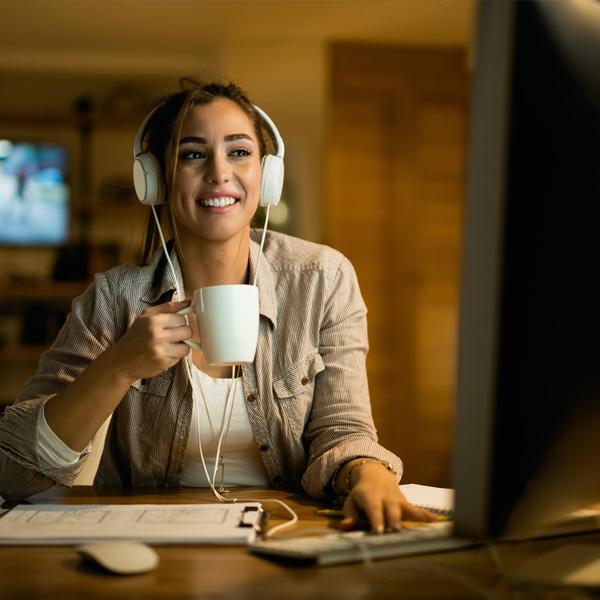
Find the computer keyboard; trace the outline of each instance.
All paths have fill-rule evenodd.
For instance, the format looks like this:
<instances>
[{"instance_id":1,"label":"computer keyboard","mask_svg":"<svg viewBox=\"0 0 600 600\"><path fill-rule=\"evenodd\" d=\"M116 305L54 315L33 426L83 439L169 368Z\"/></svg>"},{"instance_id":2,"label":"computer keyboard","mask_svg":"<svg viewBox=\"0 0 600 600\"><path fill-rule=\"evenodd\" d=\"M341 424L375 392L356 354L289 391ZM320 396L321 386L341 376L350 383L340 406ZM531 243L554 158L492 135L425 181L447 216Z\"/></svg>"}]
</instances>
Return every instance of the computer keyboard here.
<instances>
[{"instance_id":1,"label":"computer keyboard","mask_svg":"<svg viewBox=\"0 0 600 600\"><path fill-rule=\"evenodd\" d=\"M438 522L405 528L401 531L381 534L373 534L362 531L338 532L316 536L302 535L287 538L260 540L248 546L249 552L276 557L325 565L330 565L435 552L463 548L473 544L467 540L456 539L451 536L452 524L448 522Z\"/></svg>"}]
</instances>

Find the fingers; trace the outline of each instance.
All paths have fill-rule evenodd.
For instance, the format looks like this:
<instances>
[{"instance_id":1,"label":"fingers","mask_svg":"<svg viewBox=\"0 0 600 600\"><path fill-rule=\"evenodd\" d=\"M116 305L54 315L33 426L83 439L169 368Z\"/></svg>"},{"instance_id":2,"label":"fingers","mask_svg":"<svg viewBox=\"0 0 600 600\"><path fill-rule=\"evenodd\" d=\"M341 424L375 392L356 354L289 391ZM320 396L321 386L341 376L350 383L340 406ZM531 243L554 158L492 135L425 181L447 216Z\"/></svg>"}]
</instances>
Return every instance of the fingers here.
<instances>
[{"instance_id":1,"label":"fingers","mask_svg":"<svg viewBox=\"0 0 600 600\"><path fill-rule=\"evenodd\" d=\"M191 332L186 336L190 338L192 334L185 316L174 313L154 313L144 312L139 318L140 323L144 323L149 332L154 336L158 338L162 337L164 333L168 331L172 333L173 328L179 330L179 333L182 333L181 328L183 327L187 328ZM181 339L185 339L184 335Z\"/></svg>"},{"instance_id":2,"label":"fingers","mask_svg":"<svg viewBox=\"0 0 600 600\"><path fill-rule=\"evenodd\" d=\"M182 301L174 301L168 302L147 308L143 314L153 315L163 313L176 313L180 310L187 307L191 305L191 300L187 299Z\"/></svg>"},{"instance_id":3,"label":"fingers","mask_svg":"<svg viewBox=\"0 0 600 600\"><path fill-rule=\"evenodd\" d=\"M174 310L190 302L175 302L149 308L140 315L116 345L119 349L120 363L126 365L127 372L135 379L151 377L170 367L190 352L189 346L181 342L192 338L192 329L187 323L185 316L176 314Z\"/></svg>"},{"instance_id":4,"label":"fingers","mask_svg":"<svg viewBox=\"0 0 600 600\"><path fill-rule=\"evenodd\" d=\"M438 520L437 516L429 511L410 504L397 489L381 490L356 486L346 500L343 508L344 518L339 524L340 528L345 530L368 527L373 533L382 533L387 530L398 531L402 530L402 521L414 521L433 522Z\"/></svg>"},{"instance_id":5,"label":"fingers","mask_svg":"<svg viewBox=\"0 0 600 600\"><path fill-rule=\"evenodd\" d=\"M372 531L376 533L383 533L385 530L385 525L384 506L382 502L369 502L363 509L366 515Z\"/></svg>"},{"instance_id":6,"label":"fingers","mask_svg":"<svg viewBox=\"0 0 600 600\"><path fill-rule=\"evenodd\" d=\"M189 354L192 348L186 344L182 342L177 343L169 344L169 348L167 354L169 358L175 359L179 360L179 359L183 358Z\"/></svg>"},{"instance_id":7,"label":"fingers","mask_svg":"<svg viewBox=\"0 0 600 600\"><path fill-rule=\"evenodd\" d=\"M190 346L184 343L185 340L190 340L193 335L192 328L187 324L187 320L184 316L171 313L163 313L154 316L155 338L155 342L158 347L162 347L165 356L171 359L180 359L188 355L191 350Z\"/></svg>"},{"instance_id":8,"label":"fingers","mask_svg":"<svg viewBox=\"0 0 600 600\"><path fill-rule=\"evenodd\" d=\"M427 510L411 504L406 501L403 505L403 515L405 520L431 522L438 521L438 516L435 514Z\"/></svg>"},{"instance_id":9,"label":"fingers","mask_svg":"<svg viewBox=\"0 0 600 600\"><path fill-rule=\"evenodd\" d=\"M184 324L179 326L173 327L166 327L163 329L162 336L163 340L169 343L174 343L181 342L185 340L191 339L193 334L190 326Z\"/></svg>"},{"instance_id":10,"label":"fingers","mask_svg":"<svg viewBox=\"0 0 600 600\"><path fill-rule=\"evenodd\" d=\"M385 521L388 528L394 531L400 531L402 527L402 522L403 511L400 503L396 502L389 502L385 504Z\"/></svg>"},{"instance_id":11,"label":"fingers","mask_svg":"<svg viewBox=\"0 0 600 600\"><path fill-rule=\"evenodd\" d=\"M351 494L346 500L343 507L344 518L339 523L340 528L346 530L361 528L367 528L376 533L382 533L385 529L384 508L383 503L371 496L364 496L360 494Z\"/></svg>"},{"instance_id":12,"label":"fingers","mask_svg":"<svg viewBox=\"0 0 600 600\"><path fill-rule=\"evenodd\" d=\"M359 527L360 519L360 513L358 508L350 497L345 502L343 508L344 518L340 521L339 526L341 529L348 530L353 529Z\"/></svg>"}]
</instances>

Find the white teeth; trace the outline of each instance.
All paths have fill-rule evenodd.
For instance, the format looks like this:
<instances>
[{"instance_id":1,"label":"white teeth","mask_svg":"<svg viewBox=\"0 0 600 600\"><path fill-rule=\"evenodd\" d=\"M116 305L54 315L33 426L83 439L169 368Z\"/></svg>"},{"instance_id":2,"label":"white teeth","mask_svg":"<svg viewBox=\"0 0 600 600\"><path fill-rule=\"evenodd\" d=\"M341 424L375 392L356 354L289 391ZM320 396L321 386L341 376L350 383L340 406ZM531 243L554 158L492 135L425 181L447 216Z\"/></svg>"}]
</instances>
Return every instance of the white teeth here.
<instances>
[{"instance_id":1,"label":"white teeth","mask_svg":"<svg viewBox=\"0 0 600 600\"><path fill-rule=\"evenodd\" d=\"M213 207L222 207L231 205L236 202L236 198L230 197L221 197L217 198L213 198L203 199L199 201L202 206Z\"/></svg>"}]
</instances>

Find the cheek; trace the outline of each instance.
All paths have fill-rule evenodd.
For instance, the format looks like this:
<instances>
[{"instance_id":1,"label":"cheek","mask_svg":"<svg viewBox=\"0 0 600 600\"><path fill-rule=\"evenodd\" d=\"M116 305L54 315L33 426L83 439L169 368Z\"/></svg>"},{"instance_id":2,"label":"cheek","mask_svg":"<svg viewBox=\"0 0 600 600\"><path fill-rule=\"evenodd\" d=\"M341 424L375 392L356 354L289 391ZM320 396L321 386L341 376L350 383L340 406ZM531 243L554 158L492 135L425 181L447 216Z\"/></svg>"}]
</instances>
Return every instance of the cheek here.
<instances>
[{"instance_id":1,"label":"cheek","mask_svg":"<svg viewBox=\"0 0 600 600\"><path fill-rule=\"evenodd\" d=\"M195 179L195 174L193 170L180 165L177 170L175 174L174 185L175 190L179 190L180 191L185 190L190 187L193 183Z\"/></svg>"},{"instance_id":2,"label":"cheek","mask_svg":"<svg viewBox=\"0 0 600 600\"><path fill-rule=\"evenodd\" d=\"M260 192L261 180L261 170L260 163L259 163L248 168L243 174L243 181L248 193L253 197L258 198Z\"/></svg>"},{"instance_id":3,"label":"cheek","mask_svg":"<svg viewBox=\"0 0 600 600\"><path fill-rule=\"evenodd\" d=\"M183 171L178 171L175 177L173 189L173 202L181 207L181 206L185 204L187 199L192 195L197 186L195 186L193 178Z\"/></svg>"},{"instance_id":4,"label":"cheek","mask_svg":"<svg viewBox=\"0 0 600 600\"><path fill-rule=\"evenodd\" d=\"M182 178L176 178L175 180L172 194L169 200L171 204L172 215L179 221L186 220L186 215L189 211L190 204L189 199L190 195L188 190L189 186L186 186L186 181Z\"/></svg>"}]
</instances>

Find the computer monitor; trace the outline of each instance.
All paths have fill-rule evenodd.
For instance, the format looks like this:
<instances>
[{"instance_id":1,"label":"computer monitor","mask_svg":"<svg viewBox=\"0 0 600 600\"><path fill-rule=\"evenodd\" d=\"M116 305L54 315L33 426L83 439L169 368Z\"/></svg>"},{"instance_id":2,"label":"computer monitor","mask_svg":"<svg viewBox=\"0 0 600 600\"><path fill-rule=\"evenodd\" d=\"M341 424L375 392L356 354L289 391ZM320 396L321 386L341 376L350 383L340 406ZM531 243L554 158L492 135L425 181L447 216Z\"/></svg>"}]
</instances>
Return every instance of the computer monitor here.
<instances>
[{"instance_id":1,"label":"computer monitor","mask_svg":"<svg viewBox=\"0 0 600 600\"><path fill-rule=\"evenodd\" d=\"M458 535L481 538L495 537L514 530L526 531L591 502L600 502L600 110L600 1L578 0L512 2L491 0L480 2L472 93L462 293L460 311L454 483L456 489L455 530Z\"/></svg>"},{"instance_id":2,"label":"computer monitor","mask_svg":"<svg viewBox=\"0 0 600 600\"><path fill-rule=\"evenodd\" d=\"M69 236L70 199L69 168L69 149L66 144L52 140L33 140L4 137L0 130L0 245L13 246L58 246L66 243Z\"/></svg>"}]
</instances>

